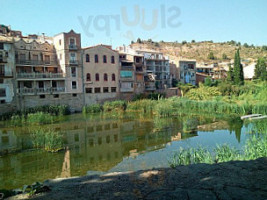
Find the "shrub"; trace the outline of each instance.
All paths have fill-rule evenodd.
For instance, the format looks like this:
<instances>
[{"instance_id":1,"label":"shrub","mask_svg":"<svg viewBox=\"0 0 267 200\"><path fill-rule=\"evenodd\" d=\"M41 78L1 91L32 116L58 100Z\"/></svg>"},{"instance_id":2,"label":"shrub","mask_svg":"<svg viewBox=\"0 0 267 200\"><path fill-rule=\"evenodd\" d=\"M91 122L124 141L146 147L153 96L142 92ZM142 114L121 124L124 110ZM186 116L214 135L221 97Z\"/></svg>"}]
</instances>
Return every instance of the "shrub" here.
<instances>
[{"instance_id":1,"label":"shrub","mask_svg":"<svg viewBox=\"0 0 267 200\"><path fill-rule=\"evenodd\" d=\"M127 107L127 105L126 101L120 100L116 100L118 101L106 101L103 106L104 113L105 112L107 112L119 110L125 111Z\"/></svg>"},{"instance_id":2,"label":"shrub","mask_svg":"<svg viewBox=\"0 0 267 200\"><path fill-rule=\"evenodd\" d=\"M93 105L88 105L83 107L82 112L85 113L97 113L101 112L103 108L102 107L100 104L91 104Z\"/></svg>"}]
</instances>

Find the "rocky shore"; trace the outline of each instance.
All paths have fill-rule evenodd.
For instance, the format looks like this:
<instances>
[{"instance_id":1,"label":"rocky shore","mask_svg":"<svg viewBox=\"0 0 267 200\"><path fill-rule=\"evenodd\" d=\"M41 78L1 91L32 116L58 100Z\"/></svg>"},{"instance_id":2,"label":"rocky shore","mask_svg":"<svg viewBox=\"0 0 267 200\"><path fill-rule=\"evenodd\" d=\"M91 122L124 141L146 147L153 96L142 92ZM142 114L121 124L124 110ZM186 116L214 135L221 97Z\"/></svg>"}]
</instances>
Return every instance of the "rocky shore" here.
<instances>
[{"instance_id":1,"label":"rocky shore","mask_svg":"<svg viewBox=\"0 0 267 200\"><path fill-rule=\"evenodd\" d=\"M47 199L51 200L68 199L121 199L125 200L138 199L165 200L173 199L200 200L204 199L211 200L228 200L232 199L241 200L267 200L267 158L261 158L253 161L235 161L210 165L206 164L200 164L185 166L180 166L175 168L157 169L123 173L111 173L100 176L88 176L64 179L59 179L49 180L44 183L52 190L50 191L32 196L31 199ZM18 195L8 199L25 199L30 198L26 195Z\"/></svg>"}]
</instances>

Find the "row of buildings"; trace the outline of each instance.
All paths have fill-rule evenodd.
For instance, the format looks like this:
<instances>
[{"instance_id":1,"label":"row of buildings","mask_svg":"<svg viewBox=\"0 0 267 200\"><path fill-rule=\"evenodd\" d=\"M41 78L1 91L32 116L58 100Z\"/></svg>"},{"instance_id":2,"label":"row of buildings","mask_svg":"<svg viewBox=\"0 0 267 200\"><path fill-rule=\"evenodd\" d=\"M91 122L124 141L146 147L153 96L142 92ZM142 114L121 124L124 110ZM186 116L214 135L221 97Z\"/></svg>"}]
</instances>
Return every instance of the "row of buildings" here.
<instances>
[{"instance_id":1,"label":"row of buildings","mask_svg":"<svg viewBox=\"0 0 267 200\"><path fill-rule=\"evenodd\" d=\"M159 52L132 49L131 46L126 46L118 47L115 51L111 46L105 45L100 45L83 48L81 46L81 35L72 30L67 33L61 33L51 37L43 35L33 35L23 36L21 32L12 30L8 26L0 25L0 113L37 106L51 104L67 104L77 110L81 109L83 105L102 102L106 100L119 99L131 99L134 95L164 90L172 86L172 80L179 77L184 82L194 79L195 72L188 72L187 68L195 71L195 62L189 63L185 62L181 64L181 68L186 70L181 70L181 76L173 70L168 57Z\"/></svg>"}]
</instances>

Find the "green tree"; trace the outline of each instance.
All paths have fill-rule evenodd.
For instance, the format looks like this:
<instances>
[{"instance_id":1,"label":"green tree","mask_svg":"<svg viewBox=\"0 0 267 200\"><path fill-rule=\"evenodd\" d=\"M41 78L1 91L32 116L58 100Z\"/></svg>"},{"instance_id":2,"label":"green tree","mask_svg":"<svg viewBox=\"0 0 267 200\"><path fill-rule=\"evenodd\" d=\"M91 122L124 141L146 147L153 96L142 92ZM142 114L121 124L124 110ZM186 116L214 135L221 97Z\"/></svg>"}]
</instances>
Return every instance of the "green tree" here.
<instances>
[{"instance_id":1,"label":"green tree","mask_svg":"<svg viewBox=\"0 0 267 200\"><path fill-rule=\"evenodd\" d=\"M205 78L204 82L204 86L206 86L211 87L212 85L212 79L208 76L209 77Z\"/></svg>"},{"instance_id":2,"label":"green tree","mask_svg":"<svg viewBox=\"0 0 267 200\"><path fill-rule=\"evenodd\" d=\"M183 40L185 41L182 41L182 43L183 45L188 43L186 42L188 41Z\"/></svg>"},{"instance_id":3,"label":"green tree","mask_svg":"<svg viewBox=\"0 0 267 200\"><path fill-rule=\"evenodd\" d=\"M267 51L267 46L262 46L262 50L263 50Z\"/></svg>"},{"instance_id":4,"label":"green tree","mask_svg":"<svg viewBox=\"0 0 267 200\"><path fill-rule=\"evenodd\" d=\"M208 59L214 60L215 58L214 54L212 53L214 52L210 52L208 55Z\"/></svg>"},{"instance_id":5,"label":"green tree","mask_svg":"<svg viewBox=\"0 0 267 200\"><path fill-rule=\"evenodd\" d=\"M228 68L229 66L229 69L227 73L227 81L231 83L233 83L233 70L230 63L229 62Z\"/></svg>"},{"instance_id":6,"label":"green tree","mask_svg":"<svg viewBox=\"0 0 267 200\"><path fill-rule=\"evenodd\" d=\"M235 54L234 65L233 74L234 80L234 84L239 85L244 85L244 81L243 66L242 66L240 57L239 48Z\"/></svg>"},{"instance_id":7,"label":"green tree","mask_svg":"<svg viewBox=\"0 0 267 200\"><path fill-rule=\"evenodd\" d=\"M138 44L142 43L142 42L140 38L138 38L137 41L137 43L140 43Z\"/></svg>"},{"instance_id":8,"label":"green tree","mask_svg":"<svg viewBox=\"0 0 267 200\"><path fill-rule=\"evenodd\" d=\"M227 60L228 58L226 54L224 53L223 52L222 58L223 60Z\"/></svg>"},{"instance_id":9,"label":"green tree","mask_svg":"<svg viewBox=\"0 0 267 200\"><path fill-rule=\"evenodd\" d=\"M195 43L195 40L192 40L191 43Z\"/></svg>"},{"instance_id":10,"label":"green tree","mask_svg":"<svg viewBox=\"0 0 267 200\"><path fill-rule=\"evenodd\" d=\"M250 46L246 43L245 42L243 46L246 48L248 48Z\"/></svg>"},{"instance_id":11,"label":"green tree","mask_svg":"<svg viewBox=\"0 0 267 200\"><path fill-rule=\"evenodd\" d=\"M258 58L257 63L255 67L254 74L254 78L256 79L267 80L267 74L266 67L267 67L265 58Z\"/></svg>"}]
</instances>

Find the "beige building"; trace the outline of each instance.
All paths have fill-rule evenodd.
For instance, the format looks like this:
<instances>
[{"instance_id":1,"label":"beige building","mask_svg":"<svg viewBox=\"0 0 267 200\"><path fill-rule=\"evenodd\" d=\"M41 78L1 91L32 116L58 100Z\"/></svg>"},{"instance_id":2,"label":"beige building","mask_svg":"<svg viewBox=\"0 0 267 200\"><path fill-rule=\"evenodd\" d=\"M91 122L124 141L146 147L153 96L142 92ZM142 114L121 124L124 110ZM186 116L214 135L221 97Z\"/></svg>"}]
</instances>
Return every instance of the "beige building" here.
<instances>
[{"instance_id":1,"label":"beige building","mask_svg":"<svg viewBox=\"0 0 267 200\"><path fill-rule=\"evenodd\" d=\"M90 104L100 102L107 100L115 99L117 97L119 90L119 70L120 64L119 57L119 53L111 48L111 46L103 45L92 46L94 47L83 48L83 72L85 104Z\"/></svg>"}]
</instances>

